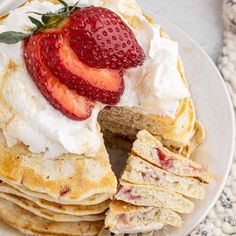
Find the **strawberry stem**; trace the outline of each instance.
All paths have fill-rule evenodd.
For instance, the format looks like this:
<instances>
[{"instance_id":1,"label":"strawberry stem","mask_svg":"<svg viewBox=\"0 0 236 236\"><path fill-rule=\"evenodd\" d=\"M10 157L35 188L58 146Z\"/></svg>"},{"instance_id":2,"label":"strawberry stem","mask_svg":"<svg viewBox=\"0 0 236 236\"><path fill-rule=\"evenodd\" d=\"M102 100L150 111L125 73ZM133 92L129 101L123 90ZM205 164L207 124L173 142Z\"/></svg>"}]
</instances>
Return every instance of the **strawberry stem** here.
<instances>
[{"instance_id":1,"label":"strawberry stem","mask_svg":"<svg viewBox=\"0 0 236 236\"><path fill-rule=\"evenodd\" d=\"M77 4L78 6L79 1L77 1L70 11L71 12L72 12L77 9Z\"/></svg>"},{"instance_id":2,"label":"strawberry stem","mask_svg":"<svg viewBox=\"0 0 236 236\"><path fill-rule=\"evenodd\" d=\"M69 6L68 5L65 1L61 0L57 0L63 5L64 5L65 8L67 13L69 13Z\"/></svg>"}]
</instances>

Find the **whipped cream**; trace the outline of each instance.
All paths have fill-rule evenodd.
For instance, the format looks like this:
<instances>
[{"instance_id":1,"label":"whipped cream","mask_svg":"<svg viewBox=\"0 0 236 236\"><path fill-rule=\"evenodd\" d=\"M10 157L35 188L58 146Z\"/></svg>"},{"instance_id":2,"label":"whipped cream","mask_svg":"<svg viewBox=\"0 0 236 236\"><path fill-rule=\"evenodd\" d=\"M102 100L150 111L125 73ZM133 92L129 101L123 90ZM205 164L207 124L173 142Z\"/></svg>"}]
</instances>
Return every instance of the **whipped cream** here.
<instances>
[{"instance_id":1,"label":"whipped cream","mask_svg":"<svg viewBox=\"0 0 236 236\"><path fill-rule=\"evenodd\" d=\"M24 62L21 42L14 45L10 45L0 44L0 86L0 117L1 121L0 124L9 146L12 146L19 142L22 142L29 147L30 151L38 153L44 152L46 157L53 157L65 153L84 154L91 157L96 155L102 143L102 138L97 123L97 114L104 108L103 104L96 102L91 117L84 121L75 121L68 118L51 106L43 96L38 89L27 72ZM134 0L80 0L79 6L102 6L111 9L123 18L132 29L138 41L144 50L147 57L147 59L143 66L124 70L125 90L120 102L117 106L133 107L137 107L150 114L156 114L174 116L180 100L190 95L183 82L177 69L178 51L178 44L168 39L164 39L160 37L160 27L149 23ZM23 32L28 32L33 26L28 17L30 14L36 18L41 17L27 12L36 12L43 13L58 10L62 6L46 2L32 1L24 6L13 11L9 15L0 26L0 33L11 30ZM74 4L78 0L69 0L68 4Z\"/></svg>"}]
</instances>

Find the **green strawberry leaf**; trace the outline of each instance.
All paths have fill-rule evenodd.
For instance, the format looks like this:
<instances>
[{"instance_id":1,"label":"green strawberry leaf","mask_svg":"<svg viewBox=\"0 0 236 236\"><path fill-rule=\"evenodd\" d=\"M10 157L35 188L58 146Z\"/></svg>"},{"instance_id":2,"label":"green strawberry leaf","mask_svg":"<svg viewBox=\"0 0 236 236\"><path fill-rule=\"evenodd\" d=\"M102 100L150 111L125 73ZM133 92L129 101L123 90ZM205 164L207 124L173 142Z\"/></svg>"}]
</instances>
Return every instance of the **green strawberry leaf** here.
<instances>
[{"instance_id":1,"label":"green strawberry leaf","mask_svg":"<svg viewBox=\"0 0 236 236\"><path fill-rule=\"evenodd\" d=\"M33 24L38 28L43 28L44 26L44 24L40 21L34 18L35 17L28 16L28 17Z\"/></svg>"},{"instance_id":2,"label":"green strawberry leaf","mask_svg":"<svg viewBox=\"0 0 236 236\"><path fill-rule=\"evenodd\" d=\"M23 40L30 36L32 34L26 34L21 32L9 31L8 32L4 32L0 34L0 43L11 44L13 44L18 43L18 42Z\"/></svg>"}]
</instances>

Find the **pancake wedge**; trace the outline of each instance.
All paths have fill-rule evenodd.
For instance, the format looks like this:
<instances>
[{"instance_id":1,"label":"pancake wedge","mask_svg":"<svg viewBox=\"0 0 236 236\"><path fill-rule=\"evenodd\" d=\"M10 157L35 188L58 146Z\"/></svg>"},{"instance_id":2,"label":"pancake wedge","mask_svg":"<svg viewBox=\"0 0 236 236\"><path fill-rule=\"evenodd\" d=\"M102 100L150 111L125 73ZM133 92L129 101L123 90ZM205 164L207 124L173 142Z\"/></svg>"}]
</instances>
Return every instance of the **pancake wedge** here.
<instances>
[{"instance_id":1,"label":"pancake wedge","mask_svg":"<svg viewBox=\"0 0 236 236\"><path fill-rule=\"evenodd\" d=\"M136 185L127 183L123 181L120 181L120 187L118 192L115 196L116 200L121 200L130 204L140 206L145 206L160 207L167 208L180 213L187 213L185 214L192 212L194 208L194 204L189 200L185 198L181 195L171 191L166 190L162 188L144 185Z\"/></svg>"},{"instance_id":2,"label":"pancake wedge","mask_svg":"<svg viewBox=\"0 0 236 236\"><path fill-rule=\"evenodd\" d=\"M163 146L160 141L153 136L145 130L141 130L137 135L137 140L133 143L132 153L151 163L156 166L161 168L176 175L188 177L193 177L198 179L202 182L207 183L211 182L212 178L213 178L212 173L206 166L203 166L178 154L173 153Z\"/></svg>"},{"instance_id":3,"label":"pancake wedge","mask_svg":"<svg viewBox=\"0 0 236 236\"><path fill-rule=\"evenodd\" d=\"M27 235L46 235L69 236L94 236L98 234L103 225L103 221L91 222L58 222L47 220L41 217L37 216L30 212L6 200L0 198L0 219L7 224L12 227Z\"/></svg>"},{"instance_id":4,"label":"pancake wedge","mask_svg":"<svg viewBox=\"0 0 236 236\"><path fill-rule=\"evenodd\" d=\"M160 229L163 225L162 224L175 226L176 227L181 227L182 223L181 217L173 211L168 209L151 207L146 207L134 206L124 202L120 201L113 201L111 204L105 220L105 227L108 228L111 232L118 233L135 233L142 231L143 227L147 232L149 231L156 230Z\"/></svg>"},{"instance_id":5,"label":"pancake wedge","mask_svg":"<svg viewBox=\"0 0 236 236\"><path fill-rule=\"evenodd\" d=\"M205 195L205 184L201 183L198 179L194 178L178 176L171 173L165 170L153 165L146 161L132 154L127 161L126 167L121 177L121 180L135 184L156 186L167 189L183 195L187 197L199 199L204 199Z\"/></svg>"}]
</instances>

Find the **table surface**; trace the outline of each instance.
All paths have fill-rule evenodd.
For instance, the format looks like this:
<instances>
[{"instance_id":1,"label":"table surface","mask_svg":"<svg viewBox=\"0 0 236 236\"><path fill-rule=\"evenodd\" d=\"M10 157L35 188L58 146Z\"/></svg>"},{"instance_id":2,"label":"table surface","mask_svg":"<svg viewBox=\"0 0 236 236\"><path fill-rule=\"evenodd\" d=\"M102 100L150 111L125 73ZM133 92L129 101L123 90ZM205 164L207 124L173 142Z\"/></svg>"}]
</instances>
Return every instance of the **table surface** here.
<instances>
[{"instance_id":1,"label":"table surface","mask_svg":"<svg viewBox=\"0 0 236 236\"><path fill-rule=\"evenodd\" d=\"M223 32L222 9L222 0L137 0L142 7L146 13L152 13L157 14L164 17L176 25L184 31L196 41L208 54L212 59L216 62L218 55L219 55L223 40Z\"/></svg>"}]
</instances>

